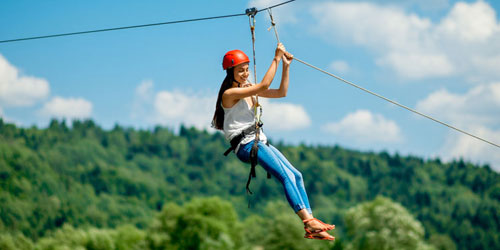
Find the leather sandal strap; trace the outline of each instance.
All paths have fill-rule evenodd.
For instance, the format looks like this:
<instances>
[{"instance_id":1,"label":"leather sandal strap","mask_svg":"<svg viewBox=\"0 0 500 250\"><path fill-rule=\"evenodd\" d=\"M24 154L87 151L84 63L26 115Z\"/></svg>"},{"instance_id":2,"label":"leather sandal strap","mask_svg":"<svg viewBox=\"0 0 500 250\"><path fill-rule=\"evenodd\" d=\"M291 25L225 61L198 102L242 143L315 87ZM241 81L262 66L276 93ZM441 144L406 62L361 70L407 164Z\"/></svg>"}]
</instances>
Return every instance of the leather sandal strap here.
<instances>
[{"instance_id":1,"label":"leather sandal strap","mask_svg":"<svg viewBox=\"0 0 500 250\"><path fill-rule=\"evenodd\" d=\"M335 226L336 225L332 225L322 222L322 221L315 218L313 219L317 221L328 228L332 228L332 230Z\"/></svg>"},{"instance_id":2,"label":"leather sandal strap","mask_svg":"<svg viewBox=\"0 0 500 250\"><path fill-rule=\"evenodd\" d=\"M315 218L310 218L312 219L308 219L301 221L305 224L309 222L314 220L318 220Z\"/></svg>"},{"instance_id":3,"label":"leather sandal strap","mask_svg":"<svg viewBox=\"0 0 500 250\"><path fill-rule=\"evenodd\" d=\"M314 233L320 232L327 231L331 230L335 228L335 225L333 225L327 224L315 218L313 218L304 220L303 221L305 227L304 228L306 232L310 233L306 226L307 224L308 223L312 221L316 221L323 225L326 228L316 230Z\"/></svg>"}]
</instances>

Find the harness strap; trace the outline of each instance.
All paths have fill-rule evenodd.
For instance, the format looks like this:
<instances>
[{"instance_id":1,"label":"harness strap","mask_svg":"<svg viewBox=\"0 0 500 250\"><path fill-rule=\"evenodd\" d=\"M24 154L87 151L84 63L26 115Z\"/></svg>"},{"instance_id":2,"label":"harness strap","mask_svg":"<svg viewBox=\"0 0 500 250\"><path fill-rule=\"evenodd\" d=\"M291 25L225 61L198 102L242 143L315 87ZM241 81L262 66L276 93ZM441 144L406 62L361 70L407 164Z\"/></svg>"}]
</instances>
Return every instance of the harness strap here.
<instances>
[{"instance_id":1,"label":"harness strap","mask_svg":"<svg viewBox=\"0 0 500 250\"><path fill-rule=\"evenodd\" d=\"M250 189L249 187L252 177L254 178L256 177L256 173L255 168L258 163L258 139L257 137L259 136L256 135L254 143L250 152L250 159L251 167L249 175L246 186L246 190L248 194L253 194Z\"/></svg>"},{"instance_id":2,"label":"harness strap","mask_svg":"<svg viewBox=\"0 0 500 250\"><path fill-rule=\"evenodd\" d=\"M253 194L249 187L251 179L256 177L256 173L255 168L258 163L258 144L260 140L260 134L261 128L264 124L260 121L262 113L262 106L259 104L258 95L255 95L255 99L253 99L254 105L255 126L251 126L255 128L255 138L254 143L250 152L250 159L251 167L249 175L247 182L246 187L247 194ZM255 22L256 24L255 15L259 12L254 8L246 9L246 13L249 17L249 21L252 38L253 57L254 77L254 82L257 83L256 61L255 44ZM267 178L271 178L271 174L267 171ZM248 207L250 207L250 201L249 199Z\"/></svg>"},{"instance_id":3,"label":"harness strap","mask_svg":"<svg viewBox=\"0 0 500 250\"><path fill-rule=\"evenodd\" d=\"M230 142L231 146L225 151L224 156L227 156L231 151L235 151L238 146L240 143L245 137L245 136L250 135L257 132L254 126L249 126L248 128L244 129L241 133L234 137L232 138Z\"/></svg>"},{"instance_id":4,"label":"harness strap","mask_svg":"<svg viewBox=\"0 0 500 250\"><path fill-rule=\"evenodd\" d=\"M260 128L261 128L263 124L261 122L257 125L259 129L256 130L256 135L254 141L254 143L250 152L250 159L251 167L249 175L246 186L246 190L249 195L253 194L250 189L249 187L251 180L251 179L256 177L256 173L255 168L258 164L258 145L260 132ZM267 171L267 178L270 179L271 175L269 171ZM268 141L267 143L266 141L266 145L269 145Z\"/></svg>"},{"instance_id":5,"label":"harness strap","mask_svg":"<svg viewBox=\"0 0 500 250\"><path fill-rule=\"evenodd\" d=\"M224 152L224 156L227 156L230 152L235 150L243 139L244 139L246 135L250 135L255 133L254 143L250 152L250 156L249 158L251 166L249 176L246 185L246 190L248 194L253 194L249 188L251 179L256 177L256 172L255 168L258 164L258 145L260 134L260 130L263 124L259 122L257 128L253 125L244 130L230 141L231 146ZM267 172L267 178L270 180L271 176L270 172ZM267 141L265 145L270 145Z\"/></svg>"}]
</instances>

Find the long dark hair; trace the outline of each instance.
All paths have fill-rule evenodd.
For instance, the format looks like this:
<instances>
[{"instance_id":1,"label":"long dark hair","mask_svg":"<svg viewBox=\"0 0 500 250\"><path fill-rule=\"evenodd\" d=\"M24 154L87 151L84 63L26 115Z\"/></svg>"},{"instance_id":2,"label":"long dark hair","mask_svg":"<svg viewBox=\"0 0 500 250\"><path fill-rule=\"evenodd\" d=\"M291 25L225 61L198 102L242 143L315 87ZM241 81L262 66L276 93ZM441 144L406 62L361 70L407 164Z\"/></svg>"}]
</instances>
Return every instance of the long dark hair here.
<instances>
[{"instance_id":1,"label":"long dark hair","mask_svg":"<svg viewBox=\"0 0 500 250\"><path fill-rule=\"evenodd\" d=\"M224 118L224 111L222 107L222 96L225 91L230 88L231 88L234 80L234 67L231 67L226 70L227 75L221 85L216 103L215 111L212 122L212 127L219 130L223 130Z\"/></svg>"}]
</instances>

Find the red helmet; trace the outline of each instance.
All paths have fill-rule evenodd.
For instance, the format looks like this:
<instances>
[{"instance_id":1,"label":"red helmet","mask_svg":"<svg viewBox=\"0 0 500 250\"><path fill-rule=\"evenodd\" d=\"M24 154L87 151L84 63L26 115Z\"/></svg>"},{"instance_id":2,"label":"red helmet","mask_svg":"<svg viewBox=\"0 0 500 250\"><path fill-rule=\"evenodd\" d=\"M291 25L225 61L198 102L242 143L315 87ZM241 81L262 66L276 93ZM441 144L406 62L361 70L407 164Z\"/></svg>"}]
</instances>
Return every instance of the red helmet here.
<instances>
[{"instance_id":1,"label":"red helmet","mask_svg":"<svg viewBox=\"0 0 500 250\"><path fill-rule=\"evenodd\" d=\"M223 64L223 69L225 70L227 69L243 63L247 63L250 62L248 57L245 53L240 50L231 50L233 51L228 51L224 56L222 66Z\"/></svg>"}]
</instances>

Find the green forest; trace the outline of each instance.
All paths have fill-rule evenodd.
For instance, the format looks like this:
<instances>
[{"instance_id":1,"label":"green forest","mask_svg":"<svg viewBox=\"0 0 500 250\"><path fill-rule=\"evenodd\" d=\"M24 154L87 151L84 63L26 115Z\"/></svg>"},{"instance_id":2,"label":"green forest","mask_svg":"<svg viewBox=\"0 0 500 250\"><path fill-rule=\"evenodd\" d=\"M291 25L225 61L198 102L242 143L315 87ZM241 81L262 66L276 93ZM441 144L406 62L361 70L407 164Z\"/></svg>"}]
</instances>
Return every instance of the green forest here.
<instances>
[{"instance_id":1,"label":"green forest","mask_svg":"<svg viewBox=\"0 0 500 250\"><path fill-rule=\"evenodd\" d=\"M303 239L303 224L288 205L281 184L275 179L266 179L266 171L257 167L257 178L252 181L251 188L254 194L249 196L244 192L250 166L239 161L233 153L224 158L223 153L228 145L221 133L212 133L183 126L175 133L173 129L162 127L142 130L115 125L113 129L105 130L90 120L68 122L53 120L47 128L23 128L0 120L0 249L301 249L500 249L500 176L487 165L480 166L458 159L452 162L381 152L362 152L335 146L313 145L287 145L281 142L271 142L302 172L315 217L335 225L335 242Z\"/></svg>"}]
</instances>

